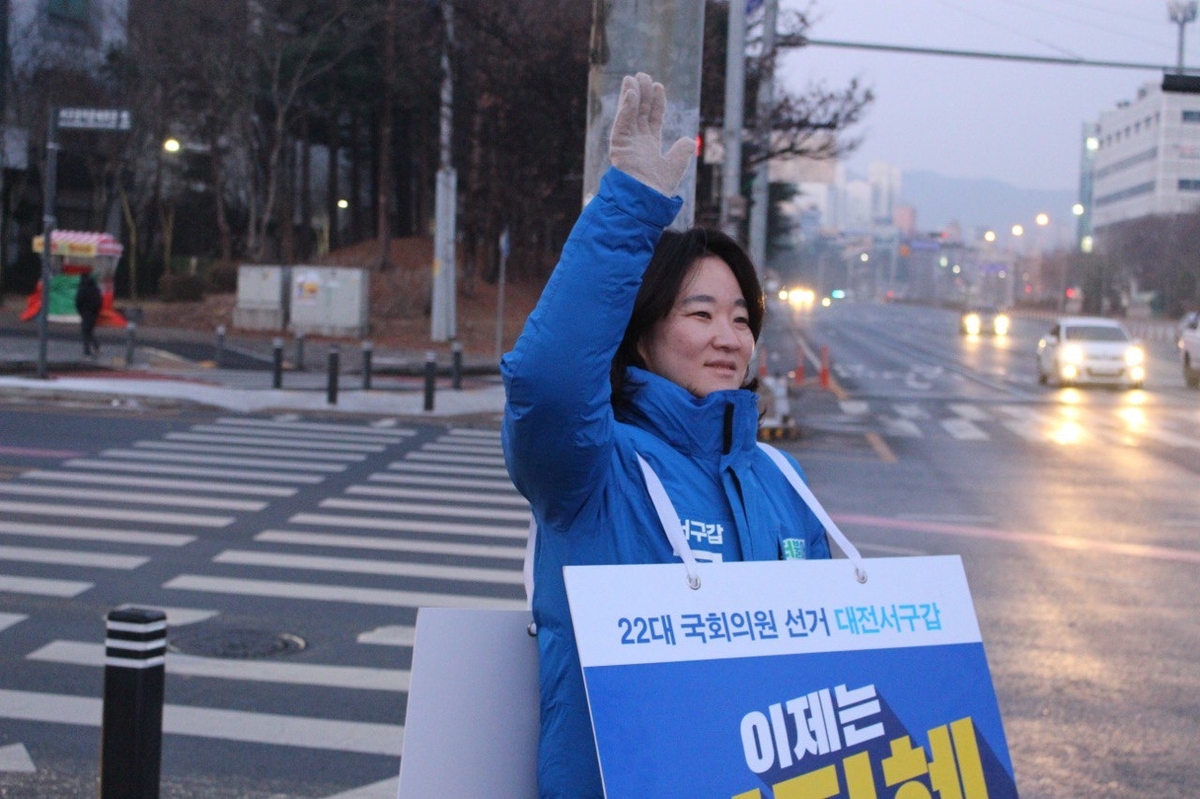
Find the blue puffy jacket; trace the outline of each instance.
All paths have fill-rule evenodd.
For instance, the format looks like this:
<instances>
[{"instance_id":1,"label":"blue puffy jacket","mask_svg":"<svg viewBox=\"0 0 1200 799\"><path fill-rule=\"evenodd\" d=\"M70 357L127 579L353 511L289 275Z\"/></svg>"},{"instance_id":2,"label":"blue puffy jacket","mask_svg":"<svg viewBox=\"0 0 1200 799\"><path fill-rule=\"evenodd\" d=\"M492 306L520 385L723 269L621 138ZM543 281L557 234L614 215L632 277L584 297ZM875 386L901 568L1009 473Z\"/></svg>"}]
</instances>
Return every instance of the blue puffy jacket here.
<instances>
[{"instance_id":1,"label":"blue puffy jacket","mask_svg":"<svg viewBox=\"0 0 1200 799\"><path fill-rule=\"evenodd\" d=\"M513 350L501 363L507 398L502 438L508 469L517 488L529 500L538 529L534 559L533 617L536 622L540 662L541 720L538 773L540 794L549 797L602 797L598 763L562 573L563 565L679 562L664 533L636 459L640 453L659 476L678 513L697 560L769 560L799 553L810 558L830 557L824 530L778 469L756 445L758 421L756 396L747 390L717 391L700 400L674 383L639 369L631 368L632 404L616 413L610 401L610 363L630 317L642 275L660 235L679 210L681 200L667 197L612 168L574 227L557 266Z\"/></svg>"}]
</instances>

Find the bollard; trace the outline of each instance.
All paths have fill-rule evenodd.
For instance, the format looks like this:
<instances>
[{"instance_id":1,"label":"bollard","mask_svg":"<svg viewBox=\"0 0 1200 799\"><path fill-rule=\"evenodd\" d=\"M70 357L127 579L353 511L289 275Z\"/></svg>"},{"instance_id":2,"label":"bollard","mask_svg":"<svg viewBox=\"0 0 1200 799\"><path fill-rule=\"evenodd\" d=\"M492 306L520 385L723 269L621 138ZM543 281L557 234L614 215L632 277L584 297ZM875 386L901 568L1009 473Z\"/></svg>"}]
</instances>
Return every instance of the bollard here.
<instances>
[{"instance_id":1,"label":"bollard","mask_svg":"<svg viewBox=\"0 0 1200 799\"><path fill-rule=\"evenodd\" d=\"M302 372L305 370L304 359L304 344L305 336L303 331L296 332L296 359L295 357L296 370Z\"/></svg>"},{"instance_id":2,"label":"bollard","mask_svg":"<svg viewBox=\"0 0 1200 799\"><path fill-rule=\"evenodd\" d=\"M363 389L367 390L371 389L372 375L372 366L373 342L365 339L362 343L362 363Z\"/></svg>"},{"instance_id":3,"label":"bollard","mask_svg":"<svg viewBox=\"0 0 1200 799\"><path fill-rule=\"evenodd\" d=\"M148 799L159 796L166 641L166 615L161 610L127 608L110 611L106 621L105 664L101 740L101 772L99 796L103 799Z\"/></svg>"},{"instance_id":4,"label":"bollard","mask_svg":"<svg viewBox=\"0 0 1200 799\"><path fill-rule=\"evenodd\" d=\"M125 360L125 366L133 366L135 351L137 323L130 320L127 324L127 338Z\"/></svg>"},{"instance_id":5,"label":"bollard","mask_svg":"<svg viewBox=\"0 0 1200 799\"><path fill-rule=\"evenodd\" d=\"M219 325L216 329L216 341L213 360L217 368L221 368L223 357L223 353L225 342L226 329L224 325Z\"/></svg>"},{"instance_id":6,"label":"bollard","mask_svg":"<svg viewBox=\"0 0 1200 799\"><path fill-rule=\"evenodd\" d=\"M283 338L275 337L272 342L273 348L273 380L272 384L274 389L282 389L283 361Z\"/></svg>"},{"instance_id":7,"label":"bollard","mask_svg":"<svg viewBox=\"0 0 1200 799\"><path fill-rule=\"evenodd\" d=\"M827 346L821 346L820 355L821 360L820 364L819 381L822 388L829 388L830 382L829 351Z\"/></svg>"},{"instance_id":8,"label":"bollard","mask_svg":"<svg viewBox=\"0 0 1200 799\"><path fill-rule=\"evenodd\" d=\"M332 405L337 403L339 369L339 358L340 354L338 344L333 344L330 348L328 360L327 402Z\"/></svg>"},{"instance_id":9,"label":"bollard","mask_svg":"<svg viewBox=\"0 0 1200 799\"><path fill-rule=\"evenodd\" d=\"M452 345L452 367L451 371L452 383L452 389L457 390L461 390L462 362L463 358L462 351L462 346L460 342L454 341Z\"/></svg>"},{"instance_id":10,"label":"bollard","mask_svg":"<svg viewBox=\"0 0 1200 799\"><path fill-rule=\"evenodd\" d=\"M427 351L425 356L424 377L424 411L430 411L434 410L435 381L437 366L435 353L431 351Z\"/></svg>"},{"instance_id":11,"label":"bollard","mask_svg":"<svg viewBox=\"0 0 1200 799\"><path fill-rule=\"evenodd\" d=\"M794 381L797 386L799 386L803 384L805 377L805 359L803 351L797 352L797 363L794 372Z\"/></svg>"}]
</instances>

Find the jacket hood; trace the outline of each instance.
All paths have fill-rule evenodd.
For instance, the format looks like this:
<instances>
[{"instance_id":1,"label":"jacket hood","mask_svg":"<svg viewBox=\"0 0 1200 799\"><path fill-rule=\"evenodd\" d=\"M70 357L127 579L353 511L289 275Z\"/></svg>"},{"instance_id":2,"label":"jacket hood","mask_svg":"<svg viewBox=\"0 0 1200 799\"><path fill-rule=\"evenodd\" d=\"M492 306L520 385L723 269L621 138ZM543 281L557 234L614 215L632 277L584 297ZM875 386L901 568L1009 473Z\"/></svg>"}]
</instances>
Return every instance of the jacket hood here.
<instances>
[{"instance_id":1,"label":"jacket hood","mask_svg":"<svg viewBox=\"0 0 1200 799\"><path fill-rule=\"evenodd\" d=\"M724 456L744 454L753 450L757 443L758 420L757 396L749 390L739 389L715 391L703 398L698 398L674 382L638 367L627 367L626 389L629 393L629 403L616 407L617 420L653 433L676 449L699 458L720 460Z\"/></svg>"}]
</instances>

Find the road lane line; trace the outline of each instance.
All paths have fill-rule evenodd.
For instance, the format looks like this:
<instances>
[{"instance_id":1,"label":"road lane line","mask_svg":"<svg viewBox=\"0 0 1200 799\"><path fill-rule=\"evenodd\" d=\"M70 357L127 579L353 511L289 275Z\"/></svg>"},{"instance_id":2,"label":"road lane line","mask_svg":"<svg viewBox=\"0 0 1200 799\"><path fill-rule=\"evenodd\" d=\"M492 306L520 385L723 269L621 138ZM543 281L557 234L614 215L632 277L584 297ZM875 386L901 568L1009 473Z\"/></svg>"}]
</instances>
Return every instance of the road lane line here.
<instances>
[{"instance_id":1,"label":"road lane line","mask_svg":"<svg viewBox=\"0 0 1200 799\"><path fill-rule=\"evenodd\" d=\"M490 439L499 442L502 434L499 430L474 428L458 428L456 427L449 430L447 437L458 436L476 438Z\"/></svg>"},{"instance_id":2,"label":"road lane line","mask_svg":"<svg viewBox=\"0 0 1200 799\"><path fill-rule=\"evenodd\" d=\"M49 549L32 547L14 547L0 545L0 561L23 562L122 570L132 570L138 568L148 562L150 558L138 556L126 556L104 553Z\"/></svg>"},{"instance_id":3,"label":"road lane line","mask_svg":"<svg viewBox=\"0 0 1200 799\"><path fill-rule=\"evenodd\" d=\"M340 434L360 432L365 435L391 436L400 439L416 436L416 431L411 429L393 428L386 430L376 427L357 427L353 425L290 421L283 421L229 417L223 417L217 420L220 425L303 431L326 431Z\"/></svg>"},{"instance_id":4,"label":"road lane line","mask_svg":"<svg viewBox=\"0 0 1200 799\"><path fill-rule=\"evenodd\" d=\"M198 497L176 494L151 494L147 493L83 489L76 487L63 487L7 483L0 483L0 494L6 494L75 500L92 500L140 505L166 505L174 507L191 507L237 511L256 512L266 508L270 503L259 501Z\"/></svg>"},{"instance_id":5,"label":"road lane line","mask_svg":"<svg viewBox=\"0 0 1200 799\"><path fill-rule=\"evenodd\" d=\"M388 625L361 633L356 637L356 642L361 644L412 647L415 645L415 627L407 625Z\"/></svg>"},{"instance_id":6,"label":"road lane line","mask_svg":"<svg viewBox=\"0 0 1200 799\"><path fill-rule=\"evenodd\" d=\"M449 555L482 558L496 558L522 560L525 554L525 546L511 546L451 543L432 541L319 533L277 530L264 530L254 537L255 541L315 546Z\"/></svg>"},{"instance_id":7,"label":"road lane line","mask_svg":"<svg viewBox=\"0 0 1200 799\"><path fill-rule=\"evenodd\" d=\"M407 670L272 661L199 657L168 651L165 659L166 673L181 676L366 690L407 692L411 676ZM26 655L28 660L94 667L105 667L105 644L82 641L56 640Z\"/></svg>"},{"instance_id":8,"label":"road lane line","mask_svg":"<svg viewBox=\"0 0 1200 799\"><path fill-rule=\"evenodd\" d=\"M470 508L418 503L387 502L345 499L336 497L322 500L318 507L346 510L355 510L386 513L475 518L515 521L529 523L531 513L527 510L501 510L493 508Z\"/></svg>"},{"instance_id":9,"label":"road lane line","mask_svg":"<svg viewBox=\"0 0 1200 799\"><path fill-rule=\"evenodd\" d=\"M235 517L128 510L108 508L96 508L67 505L29 503L0 501L0 511L22 514L61 516L119 521L130 521L208 527L225 527L234 522Z\"/></svg>"},{"instance_id":10,"label":"road lane line","mask_svg":"<svg viewBox=\"0 0 1200 799\"><path fill-rule=\"evenodd\" d=\"M248 596L279 598L290 601L303 600L414 608L435 607L498 609L520 610L527 606L524 600L442 593L363 588L354 586L214 577L190 574L181 574L163 584L166 589Z\"/></svg>"},{"instance_id":11,"label":"road lane line","mask_svg":"<svg viewBox=\"0 0 1200 799\"><path fill-rule=\"evenodd\" d=\"M507 469L502 466L498 468L491 468L483 466L476 467L425 463L402 462L390 463L387 468L392 471L447 474L482 477L493 477L503 479L509 479Z\"/></svg>"},{"instance_id":12,"label":"road lane line","mask_svg":"<svg viewBox=\"0 0 1200 799\"><path fill-rule=\"evenodd\" d=\"M956 440L970 441L989 440L990 436L985 431L968 419L962 418L947 418L940 421L941 426Z\"/></svg>"},{"instance_id":13,"label":"road lane line","mask_svg":"<svg viewBox=\"0 0 1200 799\"><path fill-rule=\"evenodd\" d=\"M461 444L454 442L448 443L439 441L439 442L425 444L419 450L423 452L439 452L480 455L495 457L503 455L499 446Z\"/></svg>"},{"instance_id":14,"label":"road lane line","mask_svg":"<svg viewBox=\"0 0 1200 799\"><path fill-rule=\"evenodd\" d=\"M385 446L403 443L406 437L372 430L348 428L344 431L334 432L318 432L272 428L251 428L222 425L193 425L188 431L197 434L208 434L226 436L241 436L286 441L328 441L346 444L353 442Z\"/></svg>"},{"instance_id":15,"label":"road lane line","mask_svg":"<svg viewBox=\"0 0 1200 799\"><path fill-rule=\"evenodd\" d=\"M209 444L156 441L139 441L134 444L136 448L148 450L165 450L173 453L180 452L243 456L264 456L286 460L297 459L355 462L364 460L366 455L358 453L322 451L279 448L272 448L264 446L226 446Z\"/></svg>"},{"instance_id":16,"label":"road lane line","mask_svg":"<svg viewBox=\"0 0 1200 799\"><path fill-rule=\"evenodd\" d=\"M501 480L491 480L402 474L376 473L367 478L371 482L383 482L410 485L433 486L455 488L476 489L486 491L508 491L512 492L516 490L511 481L507 479Z\"/></svg>"},{"instance_id":17,"label":"road lane line","mask_svg":"<svg viewBox=\"0 0 1200 799\"><path fill-rule=\"evenodd\" d=\"M507 493L495 493L440 491L427 488L414 489L385 487L364 485L353 485L346 490L347 494L353 495L387 497L397 499L415 499L440 500L449 502L471 504L506 505L528 508L528 501L509 485Z\"/></svg>"},{"instance_id":18,"label":"road lane line","mask_svg":"<svg viewBox=\"0 0 1200 799\"><path fill-rule=\"evenodd\" d=\"M524 585L524 577L521 568L499 569L453 566L372 559L306 555L238 550L225 550L215 556L212 562L219 563L289 569L338 572L348 574L364 574L449 580L512 585ZM0 560L4 556L0 550Z\"/></svg>"},{"instance_id":19,"label":"road lane line","mask_svg":"<svg viewBox=\"0 0 1200 799\"><path fill-rule=\"evenodd\" d=\"M440 463L458 463L479 466L504 466L505 462L504 457L490 457L479 455L455 455L432 452L413 451L405 456L409 461L426 461Z\"/></svg>"},{"instance_id":20,"label":"road lane line","mask_svg":"<svg viewBox=\"0 0 1200 799\"><path fill-rule=\"evenodd\" d=\"M118 471L157 474L170 474L199 477L208 477L294 483L312 485L318 484L325 480L324 476L307 474L180 466L160 463L128 462L109 460L96 460L76 459L63 464L69 468L103 470L107 472Z\"/></svg>"},{"instance_id":21,"label":"road lane line","mask_svg":"<svg viewBox=\"0 0 1200 799\"><path fill-rule=\"evenodd\" d=\"M832 518L840 524L853 525L920 532L969 538L998 540L1016 543L1028 543L1070 550L1190 563L1200 563L1200 551L1186 550L1160 546L1087 539L1071 536L1014 531L930 522L910 521L894 518L849 514L833 514Z\"/></svg>"},{"instance_id":22,"label":"road lane line","mask_svg":"<svg viewBox=\"0 0 1200 799\"><path fill-rule=\"evenodd\" d=\"M164 439L168 441L191 442L205 444L228 444L232 445L286 449L308 449L315 452L336 451L363 453L382 453L388 446L383 444L367 444L313 441L308 439L288 439L248 436L249 435L215 435L194 433L174 432L165 435Z\"/></svg>"},{"instance_id":23,"label":"road lane line","mask_svg":"<svg viewBox=\"0 0 1200 799\"><path fill-rule=\"evenodd\" d=\"M184 490L256 495L279 497L292 497L298 492L295 488L237 483L167 479L141 476L133 477L118 475L62 471L32 470L21 475L24 479L123 486L133 486L149 488L180 489Z\"/></svg>"},{"instance_id":24,"label":"road lane line","mask_svg":"<svg viewBox=\"0 0 1200 799\"><path fill-rule=\"evenodd\" d=\"M0 632L1 632L23 621L29 617L27 615L11 613L0 613Z\"/></svg>"},{"instance_id":25,"label":"road lane line","mask_svg":"<svg viewBox=\"0 0 1200 799\"><path fill-rule=\"evenodd\" d=\"M184 453L176 451L162 452L143 450L125 450L113 449L102 452L105 457L124 458L141 460L254 467L260 467L274 469L288 469L301 471L338 472L346 470L347 466L341 463L299 461L291 459L271 459L244 457L228 457L212 455Z\"/></svg>"},{"instance_id":26,"label":"road lane line","mask_svg":"<svg viewBox=\"0 0 1200 799\"><path fill-rule=\"evenodd\" d=\"M69 525L0 521L0 534L47 538L98 541L114 543L159 546L184 546L196 540L196 536L173 533L84 527Z\"/></svg>"},{"instance_id":27,"label":"road lane line","mask_svg":"<svg viewBox=\"0 0 1200 799\"><path fill-rule=\"evenodd\" d=\"M163 709L162 730L166 734L367 754L398 756L402 748L403 725L395 725L345 721L168 704ZM99 698L0 689L0 718L96 727L101 725L103 702Z\"/></svg>"},{"instance_id":28,"label":"road lane line","mask_svg":"<svg viewBox=\"0 0 1200 799\"><path fill-rule=\"evenodd\" d=\"M990 415L976 405L963 403L950 403L946 406L960 418L975 422L985 422L991 419Z\"/></svg>"},{"instance_id":29,"label":"road lane line","mask_svg":"<svg viewBox=\"0 0 1200 799\"><path fill-rule=\"evenodd\" d=\"M357 528L415 533L425 533L514 539L523 541L528 538L528 525L517 527L466 524L411 520L398 520L337 514L297 513L289 519L289 523L328 525L337 526L349 529Z\"/></svg>"},{"instance_id":30,"label":"road lane line","mask_svg":"<svg viewBox=\"0 0 1200 799\"><path fill-rule=\"evenodd\" d=\"M42 578L32 578L0 574L0 593L13 593L66 598L73 598L83 593L93 587L93 583Z\"/></svg>"}]
</instances>

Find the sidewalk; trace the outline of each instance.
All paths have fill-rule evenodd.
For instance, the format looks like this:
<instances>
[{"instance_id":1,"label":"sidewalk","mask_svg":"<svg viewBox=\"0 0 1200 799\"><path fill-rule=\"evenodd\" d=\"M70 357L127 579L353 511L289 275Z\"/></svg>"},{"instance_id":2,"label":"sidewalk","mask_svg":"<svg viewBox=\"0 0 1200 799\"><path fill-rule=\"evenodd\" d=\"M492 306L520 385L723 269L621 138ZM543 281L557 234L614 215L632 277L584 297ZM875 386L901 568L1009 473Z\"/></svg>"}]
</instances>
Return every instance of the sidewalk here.
<instances>
[{"instance_id":1,"label":"sidewalk","mask_svg":"<svg viewBox=\"0 0 1200 799\"><path fill-rule=\"evenodd\" d=\"M219 343L215 333L206 335L198 331L137 328L131 341L127 329L101 328L96 331L102 348L98 359L83 358L78 325L50 323L46 349L47 379L38 378L39 344L37 322L22 322L11 312L0 309L0 398L22 398L32 401L78 401L143 404L156 407L198 405L238 412L309 411L436 417L502 414L504 393L495 359L463 355L458 389L453 389L452 357L445 353L436 354L437 376L434 382L433 410L426 410L425 369L427 353L380 348L372 349L370 388L364 388L364 354L360 341L306 341L299 345L294 337L283 338L282 388L274 389L274 337L230 333ZM337 386L330 391L329 368L333 346L337 347Z\"/></svg>"}]
</instances>

